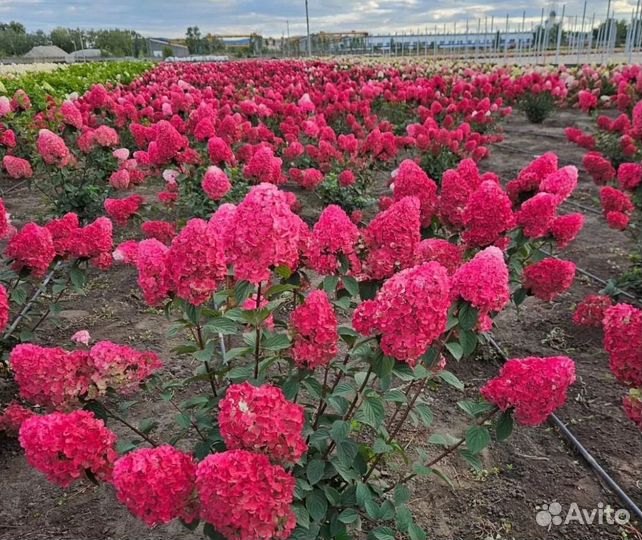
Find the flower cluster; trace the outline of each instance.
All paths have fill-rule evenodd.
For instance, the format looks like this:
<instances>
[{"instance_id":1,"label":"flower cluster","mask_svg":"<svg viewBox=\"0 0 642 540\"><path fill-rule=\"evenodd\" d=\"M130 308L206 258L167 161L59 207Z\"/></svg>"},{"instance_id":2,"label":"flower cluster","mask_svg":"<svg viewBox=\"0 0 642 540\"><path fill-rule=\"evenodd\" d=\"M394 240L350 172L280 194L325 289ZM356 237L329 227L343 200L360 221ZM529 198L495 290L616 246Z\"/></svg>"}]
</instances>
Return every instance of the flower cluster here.
<instances>
[{"instance_id":1,"label":"flower cluster","mask_svg":"<svg viewBox=\"0 0 642 540\"><path fill-rule=\"evenodd\" d=\"M5 251L5 256L10 259L13 259L13 267L17 272L27 268L36 277L42 277L46 272L53 261L56 255L51 234L47 229L34 223L28 223L16 234L10 240Z\"/></svg>"},{"instance_id":2,"label":"flower cluster","mask_svg":"<svg viewBox=\"0 0 642 540\"><path fill-rule=\"evenodd\" d=\"M417 264L434 261L439 263L446 268L449 274L453 274L463 263L463 250L462 246L454 244L446 240L433 238L422 240L417 246L415 256Z\"/></svg>"},{"instance_id":3,"label":"flower cluster","mask_svg":"<svg viewBox=\"0 0 642 540\"><path fill-rule=\"evenodd\" d=\"M17 436L21 427L25 420L33 416L34 412L14 401L7 406L2 414L0 414L0 431L4 431L8 436Z\"/></svg>"},{"instance_id":4,"label":"flower cluster","mask_svg":"<svg viewBox=\"0 0 642 540\"><path fill-rule=\"evenodd\" d=\"M638 387L642 386L642 336L642 311L627 304L616 304L606 310L603 321L604 335L604 347L609 355L609 366L618 381L625 386Z\"/></svg>"},{"instance_id":5,"label":"flower cluster","mask_svg":"<svg viewBox=\"0 0 642 540\"><path fill-rule=\"evenodd\" d=\"M33 175L33 171L30 162L25 159L10 155L5 155L2 160L2 164L10 178L16 179L31 178Z\"/></svg>"},{"instance_id":6,"label":"flower cluster","mask_svg":"<svg viewBox=\"0 0 642 540\"><path fill-rule=\"evenodd\" d=\"M545 301L551 301L570 288L574 280L575 276L576 267L574 263L554 258L546 258L525 268L523 274L524 279L523 284L524 288L536 297Z\"/></svg>"},{"instance_id":7,"label":"flower cluster","mask_svg":"<svg viewBox=\"0 0 642 540\"><path fill-rule=\"evenodd\" d=\"M228 449L233 450L239 449L267 455L273 461L284 465L297 463L307 449L307 445L302 434L305 422L303 407L286 400L281 389L267 384L256 388L245 381L244 383L229 386L224 398L220 403L219 424L222 437Z\"/></svg>"},{"instance_id":8,"label":"flower cluster","mask_svg":"<svg viewBox=\"0 0 642 540\"><path fill-rule=\"evenodd\" d=\"M609 296L595 295L589 295L579 303L573 315L573 321L576 325L583 326L601 328L603 320L606 310L614 304Z\"/></svg>"},{"instance_id":9,"label":"flower cluster","mask_svg":"<svg viewBox=\"0 0 642 540\"><path fill-rule=\"evenodd\" d=\"M485 247L494 243L506 232L513 228L515 220L512 210L512 205L508 196L497 183L488 180L483 182L477 190L470 196L462 214L463 222L465 229L462 235L463 240L469 245L475 247Z\"/></svg>"},{"instance_id":10,"label":"flower cluster","mask_svg":"<svg viewBox=\"0 0 642 540\"><path fill-rule=\"evenodd\" d=\"M610 186L606 186L601 189L600 194L600 200L604 214L610 227L619 230L623 230L628 227L630 216L634 209L634 206L628 194Z\"/></svg>"},{"instance_id":11,"label":"flower cluster","mask_svg":"<svg viewBox=\"0 0 642 540\"><path fill-rule=\"evenodd\" d=\"M131 217L138 212L143 202L143 198L139 195L133 195L122 199L115 199L109 198L105 200L104 205L105 210L110 217L120 226L125 226L130 218Z\"/></svg>"},{"instance_id":12,"label":"flower cluster","mask_svg":"<svg viewBox=\"0 0 642 540\"><path fill-rule=\"evenodd\" d=\"M373 300L366 300L355 310L353 318L353 327L363 335L382 334L381 346L383 353L414 366L420 357L434 341L440 337L446 329L447 313L450 306L450 291L448 275L444 267L435 262L429 262L397 273L385 282Z\"/></svg>"},{"instance_id":13,"label":"flower cluster","mask_svg":"<svg viewBox=\"0 0 642 540\"><path fill-rule=\"evenodd\" d=\"M413 160L404 160L400 165L393 180L394 183L393 188L394 198L398 201L408 196L418 197L420 204L420 218L422 227L429 227L431 223L433 215L437 213L437 186L419 166Z\"/></svg>"},{"instance_id":14,"label":"flower cluster","mask_svg":"<svg viewBox=\"0 0 642 540\"><path fill-rule=\"evenodd\" d=\"M334 311L325 292L321 290L315 290L306 297L305 302L292 312L290 320L294 335L294 344L292 350L292 357L298 366L310 369L327 365L337 353L339 337L337 327L337 319Z\"/></svg>"},{"instance_id":15,"label":"flower cluster","mask_svg":"<svg viewBox=\"0 0 642 540\"><path fill-rule=\"evenodd\" d=\"M127 507L132 514L151 526L168 523L178 517L190 523L197 515L197 503L195 495L196 465L192 457L168 445L158 447L138 449L121 457L114 464L112 481L119 501Z\"/></svg>"},{"instance_id":16,"label":"flower cluster","mask_svg":"<svg viewBox=\"0 0 642 540\"><path fill-rule=\"evenodd\" d=\"M543 358L531 357L520 359L510 359L502 367L498 377L489 381L480 390L484 398L504 411L510 408L514 408L516 420L523 425L536 426L541 424L559 407L565 403L568 387L575 382L575 366L572 360L564 356Z\"/></svg>"},{"instance_id":17,"label":"flower cluster","mask_svg":"<svg viewBox=\"0 0 642 540\"><path fill-rule=\"evenodd\" d=\"M232 186L228 177L223 170L216 166L210 166L205 173L202 180L201 185L208 198L214 201L217 201L221 199L231 190Z\"/></svg>"},{"instance_id":18,"label":"flower cluster","mask_svg":"<svg viewBox=\"0 0 642 540\"><path fill-rule=\"evenodd\" d=\"M405 197L374 217L364 232L364 239L369 251L365 264L365 269L369 277L376 280L384 279L393 275L395 271L409 267L414 264L416 246L420 243L420 201L415 197Z\"/></svg>"},{"instance_id":19,"label":"flower cluster","mask_svg":"<svg viewBox=\"0 0 642 540\"><path fill-rule=\"evenodd\" d=\"M96 419L91 412L79 410L68 413L57 412L42 416L33 416L25 420L20 428L19 439L29 464L46 475L49 481L64 488L89 474L101 480L110 481L113 464L117 455L115 448L116 436L106 428L103 421Z\"/></svg>"},{"instance_id":20,"label":"flower cluster","mask_svg":"<svg viewBox=\"0 0 642 540\"><path fill-rule=\"evenodd\" d=\"M271 464L265 455L251 453L244 450L233 450L210 455L198 464L196 475L196 484L201 505L200 514L202 519L212 524L217 531L230 540L258 540L285 539L289 537L296 525L296 518L291 506L294 497L295 479L280 466Z\"/></svg>"}]
</instances>

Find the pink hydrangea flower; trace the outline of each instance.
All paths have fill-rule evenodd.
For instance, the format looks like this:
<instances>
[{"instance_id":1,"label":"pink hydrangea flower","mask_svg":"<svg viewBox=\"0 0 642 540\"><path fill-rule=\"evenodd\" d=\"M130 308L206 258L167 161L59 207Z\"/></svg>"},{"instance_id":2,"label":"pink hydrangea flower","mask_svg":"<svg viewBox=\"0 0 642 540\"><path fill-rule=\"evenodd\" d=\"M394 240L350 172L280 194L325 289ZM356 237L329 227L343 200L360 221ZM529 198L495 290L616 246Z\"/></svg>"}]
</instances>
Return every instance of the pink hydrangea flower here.
<instances>
[{"instance_id":1,"label":"pink hydrangea flower","mask_svg":"<svg viewBox=\"0 0 642 540\"><path fill-rule=\"evenodd\" d=\"M71 336L71 341L72 341L78 344L82 344L87 346L91 340L90 333L86 330L79 330Z\"/></svg>"},{"instance_id":2,"label":"pink hydrangea flower","mask_svg":"<svg viewBox=\"0 0 642 540\"><path fill-rule=\"evenodd\" d=\"M216 166L210 166L206 171L201 183L201 185L208 198L214 201L217 201L223 198L232 188L232 186L225 172Z\"/></svg>"},{"instance_id":3,"label":"pink hydrangea flower","mask_svg":"<svg viewBox=\"0 0 642 540\"><path fill-rule=\"evenodd\" d=\"M471 246L478 247L484 247L492 244L499 239L502 234L512 229L514 225L514 218L510 199L498 184L492 181L485 181L480 186L469 198L463 212L463 222L465 229L462 235L462 239Z\"/></svg>"},{"instance_id":4,"label":"pink hydrangea flower","mask_svg":"<svg viewBox=\"0 0 642 540\"><path fill-rule=\"evenodd\" d=\"M642 311L630 305L621 303L608 308L605 312L603 321L604 335L604 347L609 355L609 365L616 378L621 384L631 387L642 387L642 381L642 331Z\"/></svg>"},{"instance_id":5,"label":"pink hydrangea flower","mask_svg":"<svg viewBox=\"0 0 642 540\"><path fill-rule=\"evenodd\" d=\"M12 401L0 415L0 431L4 431L8 436L17 437L21 427L25 420L26 420L34 415L33 411L21 405L17 401Z\"/></svg>"},{"instance_id":6,"label":"pink hydrangea flower","mask_svg":"<svg viewBox=\"0 0 642 540\"><path fill-rule=\"evenodd\" d=\"M422 227L429 227L432 221L432 217L436 214L438 202L437 193L437 186L419 166L414 161L406 159L400 164L397 175L394 179L394 199L398 201L407 196L418 197L420 204L420 209L421 223Z\"/></svg>"},{"instance_id":7,"label":"pink hydrangea flower","mask_svg":"<svg viewBox=\"0 0 642 540\"><path fill-rule=\"evenodd\" d=\"M525 268L523 273L524 281L524 288L530 291L534 296L545 301L551 301L570 288L574 280L576 267L574 263L553 258L546 258Z\"/></svg>"}]
</instances>

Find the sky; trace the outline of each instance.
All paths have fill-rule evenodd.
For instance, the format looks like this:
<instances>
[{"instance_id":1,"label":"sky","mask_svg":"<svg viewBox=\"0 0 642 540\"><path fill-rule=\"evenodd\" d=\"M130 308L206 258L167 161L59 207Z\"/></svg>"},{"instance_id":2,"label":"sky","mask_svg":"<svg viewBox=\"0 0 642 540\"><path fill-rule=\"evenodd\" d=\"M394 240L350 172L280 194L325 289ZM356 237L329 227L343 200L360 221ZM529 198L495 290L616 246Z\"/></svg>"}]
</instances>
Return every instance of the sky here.
<instances>
[{"instance_id":1,"label":"sky","mask_svg":"<svg viewBox=\"0 0 642 540\"><path fill-rule=\"evenodd\" d=\"M146 36L169 37L183 37L188 26L198 25L202 33L227 34L245 34L256 32L265 36L279 37L287 34L288 22L290 35L301 35L305 33L305 0L9 0L0 0L0 21L16 20L23 23L30 32L39 29L48 31L57 26L88 28L121 27L135 30ZM525 10L528 29L532 22L539 22L542 7L548 12L555 4L560 15L564 4L566 15L581 20L584 0L496 0L492 1L474 0L309 0L310 32L327 31L367 31L372 32L434 30L436 24L440 30L445 23L449 32L456 22L462 31L468 18L471 29L476 27L478 19L488 17L488 26L493 16L496 24L505 25L508 13L511 25L519 24ZM612 7L617 17L629 19L639 0L611 0ZM587 0L587 22L595 12L597 20L605 18L608 0Z\"/></svg>"}]
</instances>

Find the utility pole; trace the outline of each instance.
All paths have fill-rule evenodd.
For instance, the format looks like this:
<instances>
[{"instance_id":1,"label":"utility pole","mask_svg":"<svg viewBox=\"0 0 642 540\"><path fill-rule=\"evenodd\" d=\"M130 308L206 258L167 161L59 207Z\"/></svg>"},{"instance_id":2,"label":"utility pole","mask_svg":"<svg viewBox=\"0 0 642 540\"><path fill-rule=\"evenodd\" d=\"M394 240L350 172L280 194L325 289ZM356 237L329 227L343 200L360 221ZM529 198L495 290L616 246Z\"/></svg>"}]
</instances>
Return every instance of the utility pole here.
<instances>
[{"instance_id":1,"label":"utility pole","mask_svg":"<svg viewBox=\"0 0 642 540\"><path fill-rule=\"evenodd\" d=\"M306 19L307 35L307 56L311 56L312 53L311 40L310 32L309 19L308 0L305 0Z\"/></svg>"}]
</instances>

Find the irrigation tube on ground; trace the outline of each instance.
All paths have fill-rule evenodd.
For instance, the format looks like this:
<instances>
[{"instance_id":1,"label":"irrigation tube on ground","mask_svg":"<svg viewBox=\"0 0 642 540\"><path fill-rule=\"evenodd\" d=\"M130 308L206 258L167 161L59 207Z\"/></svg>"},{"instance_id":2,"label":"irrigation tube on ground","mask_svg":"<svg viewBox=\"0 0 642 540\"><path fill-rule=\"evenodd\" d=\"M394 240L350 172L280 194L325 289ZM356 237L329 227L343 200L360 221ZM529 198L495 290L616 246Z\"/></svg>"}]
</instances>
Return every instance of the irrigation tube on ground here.
<instances>
[{"instance_id":1,"label":"irrigation tube on ground","mask_svg":"<svg viewBox=\"0 0 642 540\"><path fill-rule=\"evenodd\" d=\"M638 519L642 521L642 511L636 504L582 444L559 418L555 414L551 414L549 419L561 432L574 449L578 451L591 467L600 477L618 496ZM488 340L504 360L508 359L507 355L492 336L488 336Z\"/></svg>"}]
</instances>

